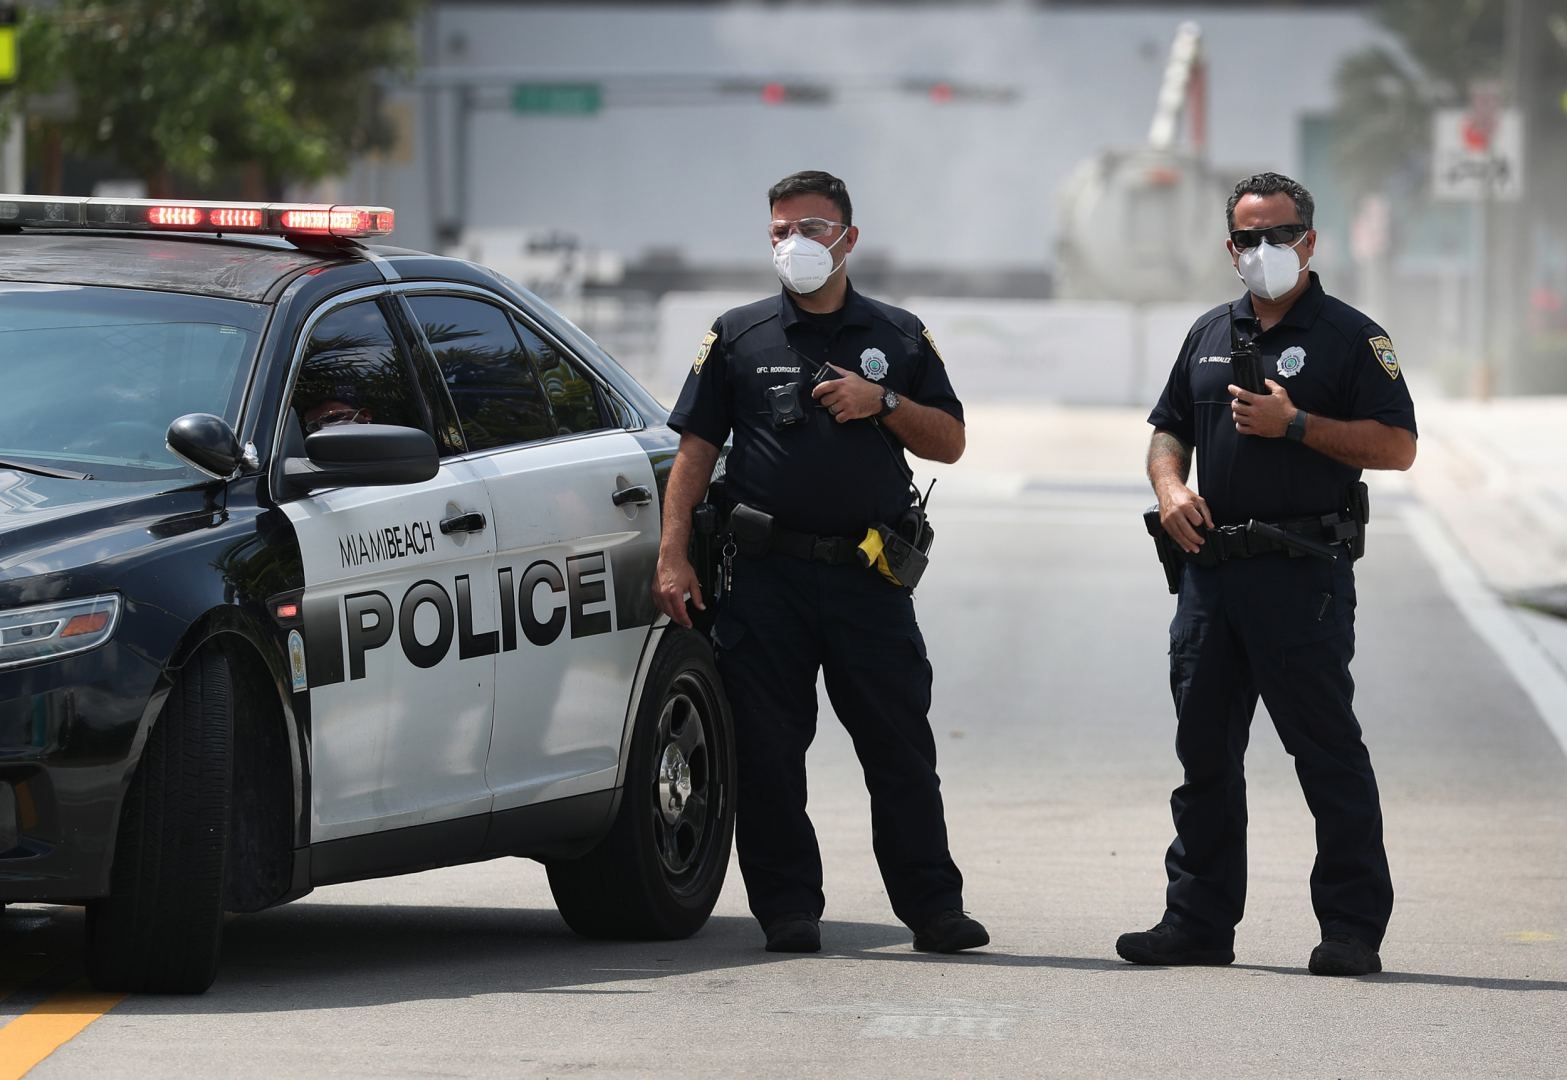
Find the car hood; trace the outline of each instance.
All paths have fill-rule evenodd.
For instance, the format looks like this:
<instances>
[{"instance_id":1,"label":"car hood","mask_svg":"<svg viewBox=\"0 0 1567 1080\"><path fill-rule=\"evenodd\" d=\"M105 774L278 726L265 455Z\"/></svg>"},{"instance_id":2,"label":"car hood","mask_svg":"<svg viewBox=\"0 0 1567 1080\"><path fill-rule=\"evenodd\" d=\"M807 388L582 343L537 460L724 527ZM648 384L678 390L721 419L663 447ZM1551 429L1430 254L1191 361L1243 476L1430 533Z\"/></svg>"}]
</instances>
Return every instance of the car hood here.
<instances>
[{"instance_id":1,"label":"car hood","mask_svg":"<svg viewBox=\"0 0 1567 1080\"><path fill-rule=\"evenodd\" d=\"M0 467L0 580L45 573L122 554L128 548L155 542L179 522L193 515L211 516L215 511L216 482L193 483L186 477L143 482L83 481L49 478Z\"/></svg>"}]
</instances>

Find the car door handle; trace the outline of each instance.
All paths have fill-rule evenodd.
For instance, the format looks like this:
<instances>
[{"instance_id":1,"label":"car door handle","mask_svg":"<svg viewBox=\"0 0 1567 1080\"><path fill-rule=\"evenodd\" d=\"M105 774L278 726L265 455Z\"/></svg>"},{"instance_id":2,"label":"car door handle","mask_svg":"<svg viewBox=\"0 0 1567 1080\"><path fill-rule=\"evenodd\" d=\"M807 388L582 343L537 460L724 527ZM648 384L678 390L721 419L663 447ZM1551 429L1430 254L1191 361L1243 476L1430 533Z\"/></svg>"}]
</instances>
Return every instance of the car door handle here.
<instances>
[{"instance_id":1,"label":"car door handle","mask_svg":"<svg viewBox=\"0 0 1567 1080\"><path fill-rule=\"evenodd\" d=\"M444 534L477 532L483 530L487 523L483 512L468 512L444 519L440 523L440 531Z\"/></svg>"},{"instance_id":2,"label":"car door handle","mask_svg":"<svg viewBox=\"0 0 1567 1080\"><path fill-rule=\"evenodd\" d=\"M622 507L628 504L635 504L641 506L649 504L654 496L646 486L636 485L615 491L611 499L616 507Z\"/></svg>"}]
</instances>

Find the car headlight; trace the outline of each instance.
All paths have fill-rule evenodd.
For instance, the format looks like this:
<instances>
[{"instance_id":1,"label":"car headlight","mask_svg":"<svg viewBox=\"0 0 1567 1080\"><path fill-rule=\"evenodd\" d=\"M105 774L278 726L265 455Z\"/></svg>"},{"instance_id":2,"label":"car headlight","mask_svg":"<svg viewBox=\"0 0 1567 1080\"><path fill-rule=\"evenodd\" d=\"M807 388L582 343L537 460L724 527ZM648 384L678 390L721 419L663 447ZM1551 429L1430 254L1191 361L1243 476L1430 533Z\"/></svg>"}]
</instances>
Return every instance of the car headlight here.
<instances>
[{"instance_id":1,"label":"car headlight","mask_svg":"<svg viewBox=\"0 0 1567 1080\"><path fill-rule=\"evenodd\" d=\"M0 669L61 657L89 650L107 641L115 630L121 608L121 598L114 593L95 597L0 611Z\"/></svg>"}]
</instances>

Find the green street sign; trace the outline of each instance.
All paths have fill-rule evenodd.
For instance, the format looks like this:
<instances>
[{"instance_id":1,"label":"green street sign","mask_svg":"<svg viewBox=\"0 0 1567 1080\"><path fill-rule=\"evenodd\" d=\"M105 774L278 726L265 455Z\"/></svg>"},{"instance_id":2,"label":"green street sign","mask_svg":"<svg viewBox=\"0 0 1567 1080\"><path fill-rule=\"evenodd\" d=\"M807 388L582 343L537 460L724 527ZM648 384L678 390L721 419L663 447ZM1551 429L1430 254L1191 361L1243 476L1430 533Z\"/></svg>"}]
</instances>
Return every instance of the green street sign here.
<instances>
[{"instance_id":1,"label":"green street sign","mask_svg":"<svg viewBox=\"0 0 1567 1080\"><path fill-rule=\"evenodd\" d=\"M524 114L538 114L584 116L596 114L601 110L603 103L601 87L596 83L520 83L513 86L511 103L513 112Z\"/></svg>"}]
</instances>

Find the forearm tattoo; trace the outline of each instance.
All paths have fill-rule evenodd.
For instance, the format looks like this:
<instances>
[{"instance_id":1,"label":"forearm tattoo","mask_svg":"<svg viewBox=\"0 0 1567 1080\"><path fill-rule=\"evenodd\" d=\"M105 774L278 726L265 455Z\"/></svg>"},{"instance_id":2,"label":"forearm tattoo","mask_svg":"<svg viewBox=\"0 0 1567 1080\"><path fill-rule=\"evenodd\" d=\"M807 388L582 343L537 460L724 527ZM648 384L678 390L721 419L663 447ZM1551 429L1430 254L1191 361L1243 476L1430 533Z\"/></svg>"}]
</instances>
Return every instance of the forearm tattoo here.
<instances>
[{"instance_id":1,"label":"forearm tattoo","mask_svg":"<svg viewBox=\"0 0 1567 1080\"><path fill-rule=\"evenodd\" d=\"M1172 471L1184 484L1189 477L1192 449L1169 432L1157 431L1152 435L1147 458L1147 471L1150 481L1156 480L1160 472Z\"/></svg>"}]
</instances>

